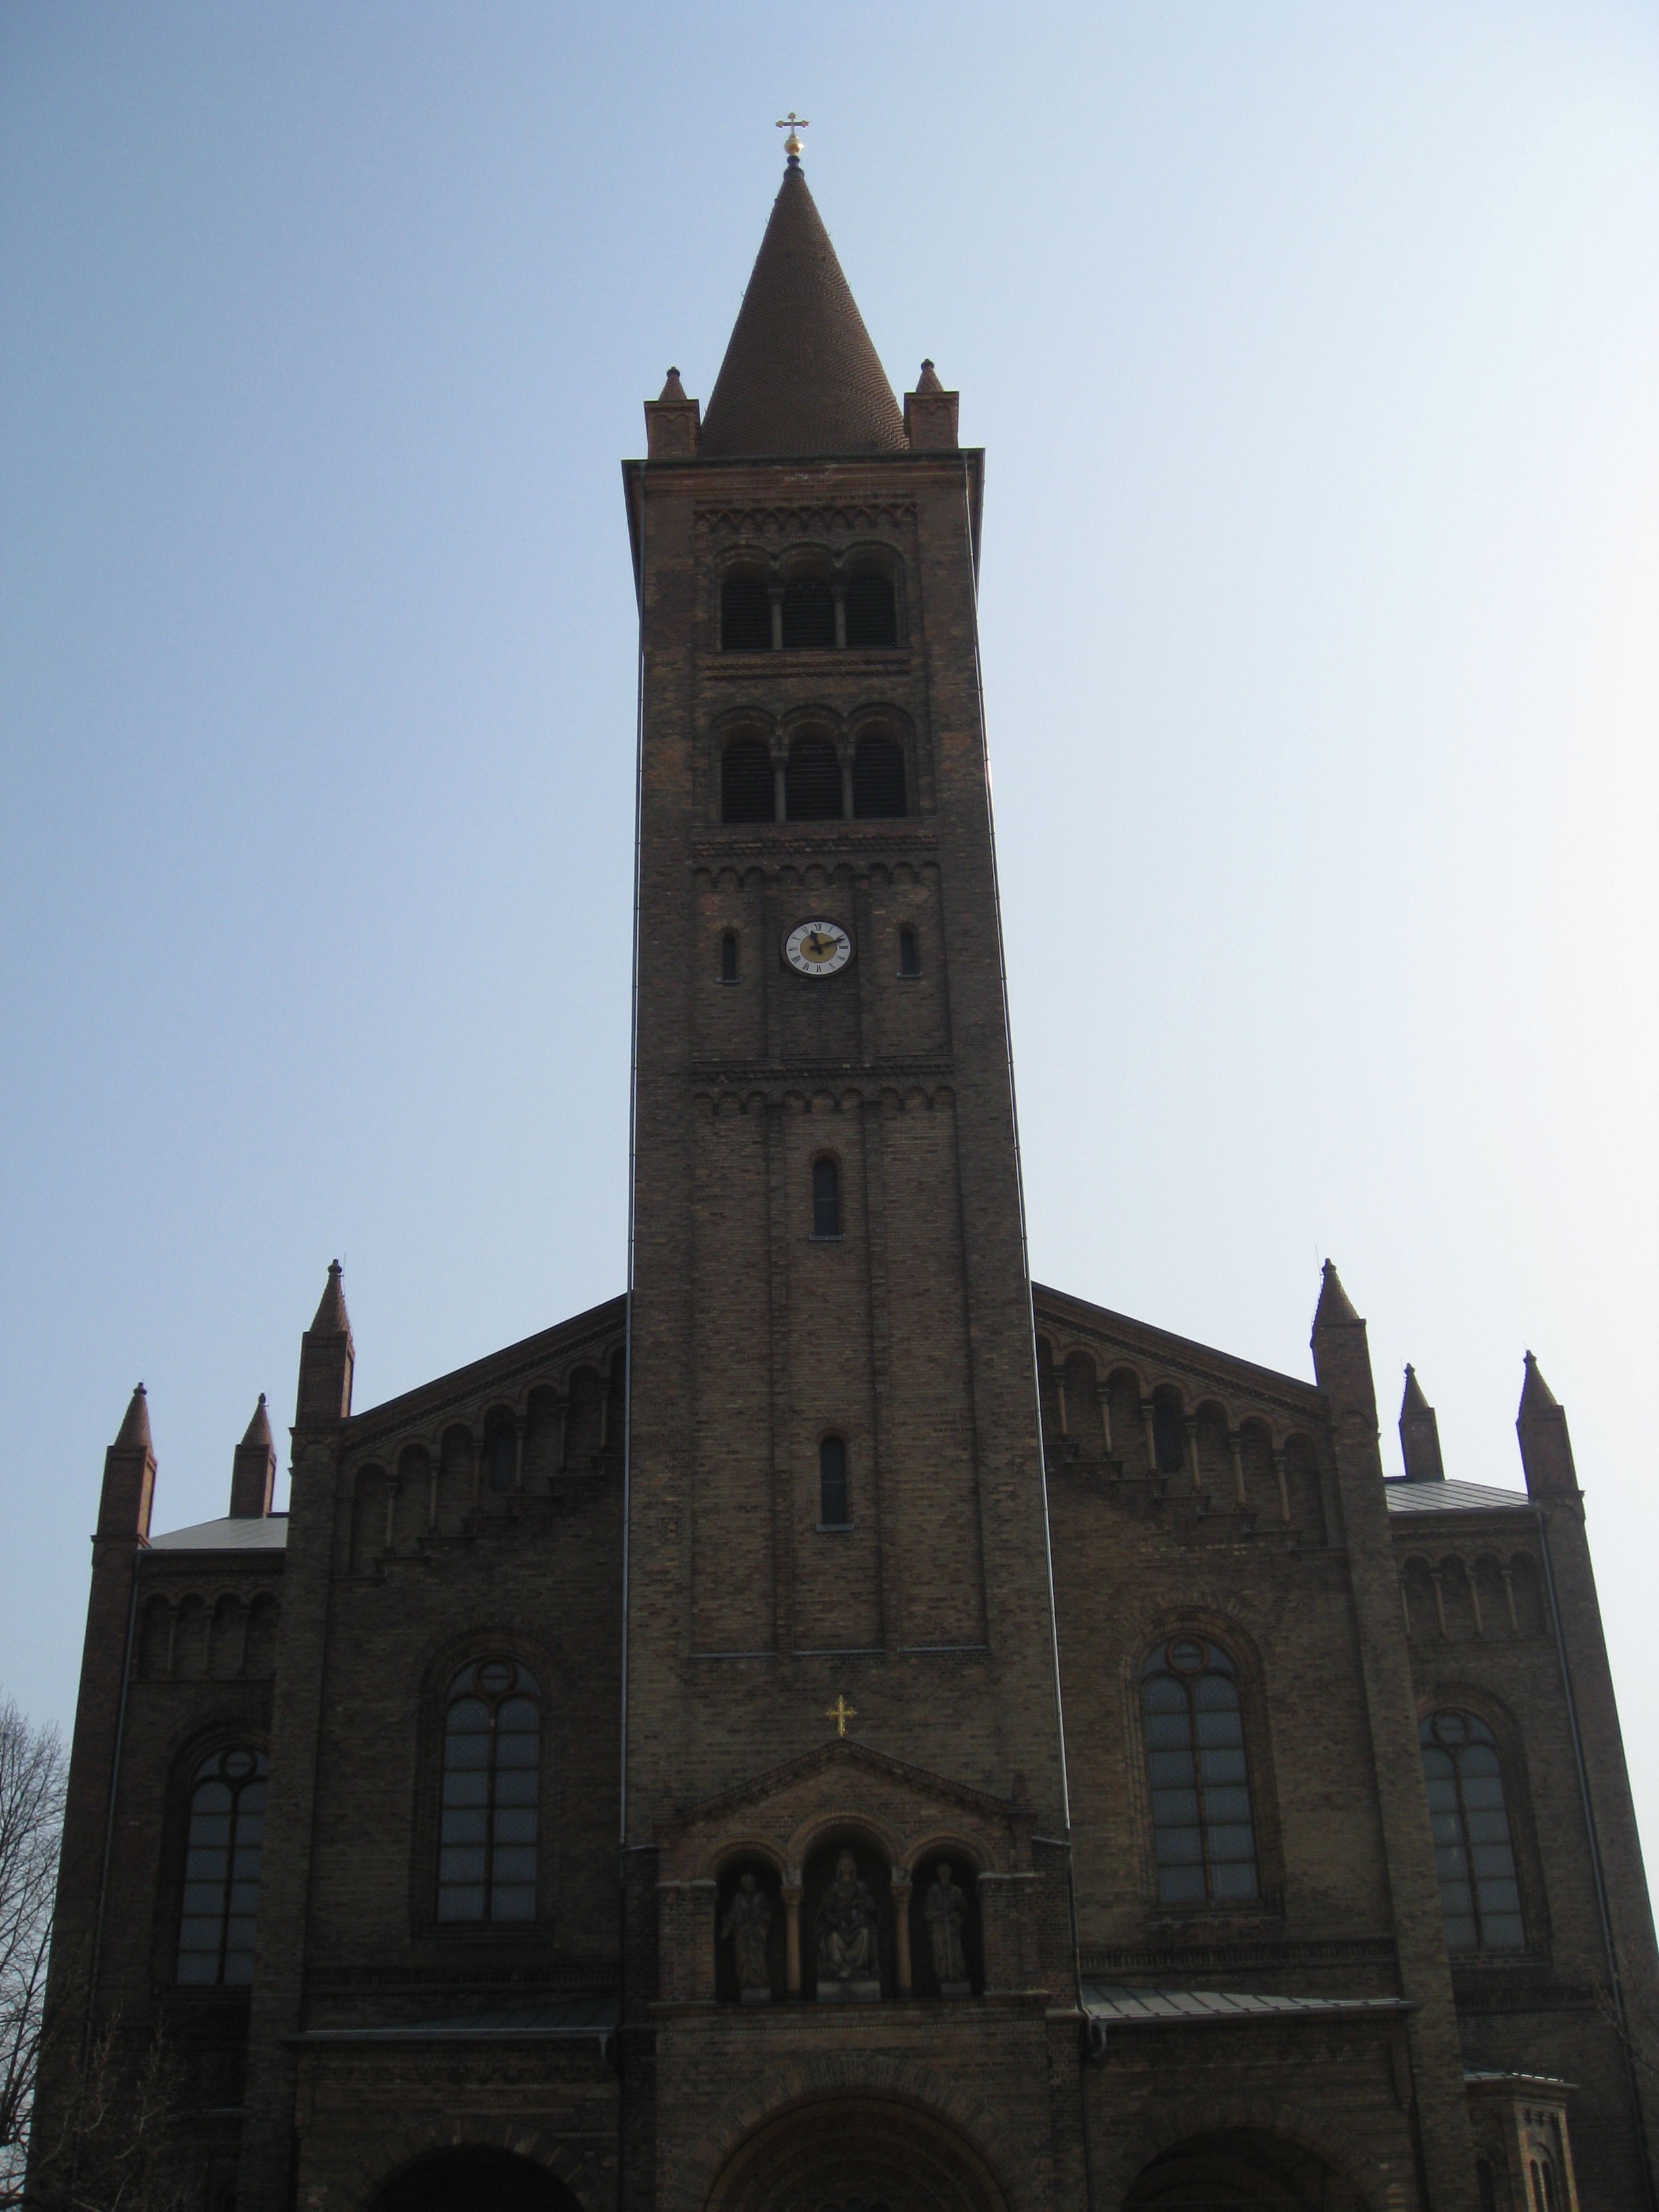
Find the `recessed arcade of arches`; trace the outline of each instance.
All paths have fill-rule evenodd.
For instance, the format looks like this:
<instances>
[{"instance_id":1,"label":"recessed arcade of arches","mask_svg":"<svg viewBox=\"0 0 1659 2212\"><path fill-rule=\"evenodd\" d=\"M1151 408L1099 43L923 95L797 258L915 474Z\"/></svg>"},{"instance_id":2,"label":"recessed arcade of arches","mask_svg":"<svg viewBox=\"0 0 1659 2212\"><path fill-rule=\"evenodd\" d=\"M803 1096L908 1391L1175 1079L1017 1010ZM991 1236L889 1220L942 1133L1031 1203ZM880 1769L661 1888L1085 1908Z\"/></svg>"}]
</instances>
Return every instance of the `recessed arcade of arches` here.
<instances>
[{"instance_id":1,"label":"recessed arcade of arches","mask_svg":"<svg viewBox=\"0 0 1659 2212\"><path fill-rule=\"evenodd\" d=\"M938 2114L898 2097L851 2093L817 2098L783 2112L756 2130L726 2160L706 2200L707 2212L1006 2212L1006 2199L985 2160L959 2130Z\"/></svg>"}]
</instances>

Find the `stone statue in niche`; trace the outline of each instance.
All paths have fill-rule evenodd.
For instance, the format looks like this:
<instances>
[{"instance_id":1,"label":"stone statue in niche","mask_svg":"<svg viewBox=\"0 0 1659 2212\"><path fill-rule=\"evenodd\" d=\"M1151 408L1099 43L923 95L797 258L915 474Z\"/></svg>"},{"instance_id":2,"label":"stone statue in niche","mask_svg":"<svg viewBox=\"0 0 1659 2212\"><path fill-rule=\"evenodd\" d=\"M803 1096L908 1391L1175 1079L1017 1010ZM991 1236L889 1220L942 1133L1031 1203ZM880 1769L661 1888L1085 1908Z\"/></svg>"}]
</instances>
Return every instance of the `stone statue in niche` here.
<instances>
[{"instance_id":1,"label":"stone statue in niche","mask_svg":"<svg viewBox=\"0 0 1659 2212\"><path fill-rule=\"evenodd\" d=\"M868 1887L858 1874L853 1852L844 1850L837 1856L835 1878L825 1889L817 1913L817 1997L825 2002L879 1998L881 1991L878 1949L878 1911Z\"/></svg>"},{"instance_id":2,"label":"stone statue in niche","mask_svg":"<svg viewBox=\"0 0 1659 2212\"><path fill-rule=\"evenodd\" d=\"M730 1903L720 1931L722 1940L732 1940L740 1999L746 2003L769 2002L772 1993L769 1948L769 1930L774 1915L773 1900L760 1888L755 1873L745 1870Z\"/></svg>"},{"instance_id":3,"label":"stone statue in niche","mask_svg":"<svg viewBox=\"0 0 1659 2212\"><path fill-rule=\"evenodd\" d=\"M963 1933L969 1905L963 1890L954 1881L951 1863L939 1863L933 1883L924 1894L923 1909L931 1945L933 1965L941 1996L949 1998L965 1996L970 1993Z\"/></svg>"}]
</instances>

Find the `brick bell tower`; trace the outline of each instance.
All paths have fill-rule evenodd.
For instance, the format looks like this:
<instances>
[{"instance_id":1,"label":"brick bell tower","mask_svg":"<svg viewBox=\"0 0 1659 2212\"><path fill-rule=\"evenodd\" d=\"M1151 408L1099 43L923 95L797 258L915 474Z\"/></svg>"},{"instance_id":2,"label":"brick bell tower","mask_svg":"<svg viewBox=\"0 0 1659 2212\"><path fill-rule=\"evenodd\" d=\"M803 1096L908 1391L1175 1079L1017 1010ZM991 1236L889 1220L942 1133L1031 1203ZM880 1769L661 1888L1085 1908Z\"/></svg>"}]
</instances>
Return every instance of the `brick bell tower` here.
<instances>
[{"instance_id":1,"label":"brick bell tower","mask_svg":"<svg viewBox=\"0 0 1659 2212\"><path fill-rule=\"evenodd\" d=\"M982 455L957 445L957 403L927 364L900 412L810 193L792 133L788 164L704 420L672 370L625 482L641 617L624 1819L630 1991L623 2048L656 2081L649 2120L638 2099L624 2199L772 2206L799 2185L891 2207L996 2201L1005 2163L1053 2172L1049 2086L1072 2065L1077 2035L1066 1894L1065 1774L975 619ZM953 2135L947 2079L969 2064L985 2092L979 2130ZM950 2187L917 2195L918 2129Z\"/></svg>"}]
</instances>

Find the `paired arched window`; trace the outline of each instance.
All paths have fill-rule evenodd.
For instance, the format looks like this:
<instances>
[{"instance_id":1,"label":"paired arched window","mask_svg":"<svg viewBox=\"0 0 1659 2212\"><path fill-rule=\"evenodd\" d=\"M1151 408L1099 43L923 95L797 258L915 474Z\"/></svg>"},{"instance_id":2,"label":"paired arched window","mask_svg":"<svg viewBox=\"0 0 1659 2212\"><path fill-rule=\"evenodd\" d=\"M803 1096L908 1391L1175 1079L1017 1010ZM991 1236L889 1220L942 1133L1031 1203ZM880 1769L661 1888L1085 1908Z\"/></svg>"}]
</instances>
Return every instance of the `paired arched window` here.
<instances>
[{"instance_id":1,"label":"paired arched window","mask_svg":"<svg viewBox=\"0 0 1659 2212\"><path fill-rule=\"evenodd\" d=\"M1159 1901L1170 1904L1239 1903L1259 1896L1256 1850L1240 1697L1234 1663L1219 1646L1197 1637L1180 1636L1157 1645L1142 1666L1142 1698Z\"/></svg>"},{"instance_id":2,"label":"paired arched window","mask_svg":"<svg viewBox=\"0 0 1659 2212\"><path fill-rule=\"evenodd\" d=\"M820 1526L825 1528L844 1528L851 1526L850 1498L848 1450L845 1440L834 1435L823 1438L820 1445Z\"/></svg>"},{"instance_id":3,"label":"paired arched window","mask_svg":"<svg viewBox=\"0 0 1659 2212\"><path fill-rule=\"evenodd\" d=\"M1419 1729L1448 1945L1455 1950L1516 1950L1525 1946L1516 1863L1496 1738L1487 1723L1468 1712L1448 1710L1426 1716Z\"/></svg>"},{"instance_id":4,"label":"paired arched window","mask_svg":"<svg viewBox=\"0 0 1659 2212\"><path fill-rule=\"evenodd\" d=\"M198 1767L192 1778L176 1978L182 1984L242 1986L251 1984L269 1764L264 1753L242 1746L214 1753Z\"/></svg>"},{"instance_id":5,"label":"paired arched window","mask_svg":"<svg viewBox=\"0 0 1659 2212\"><path fill-rule=\"evenodd\" d=\"M536 1917L539 1788L540 1709L538 1686L526 1668L509 1659L497 1657L473 1663L455 1677L447 1696L444 1724L436 1916L441 1922L524 1923Z\"/></svg>"},{"instance_id":6,"label":"paired arched window","mask_svg":"<svg viewBox=\"0 0 1659 2212\"><path fill-rule=\"evenodd\" d=\"M812 1164L813 1237L818 1238L839 1238L842 1235L841 1180L838 1165L833 1158L821 1158Z\"/></svg>"}]
</instances>

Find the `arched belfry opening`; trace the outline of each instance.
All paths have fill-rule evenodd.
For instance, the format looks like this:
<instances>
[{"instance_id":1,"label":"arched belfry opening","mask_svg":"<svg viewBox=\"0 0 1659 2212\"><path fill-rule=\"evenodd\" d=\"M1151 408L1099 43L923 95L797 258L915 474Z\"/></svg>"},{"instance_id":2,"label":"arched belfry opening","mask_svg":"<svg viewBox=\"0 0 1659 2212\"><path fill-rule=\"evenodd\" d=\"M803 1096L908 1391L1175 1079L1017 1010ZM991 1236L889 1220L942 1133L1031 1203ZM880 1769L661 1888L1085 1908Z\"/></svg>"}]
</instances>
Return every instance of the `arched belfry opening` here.
<instances>
[{"instance_id":1,"label":"arched belfry opening","mask_svg":"<svg viewBox=\"0 0 1659 2212\"><path fill-rule=\"evenodd\" d=\"M462 2145L435 2150L421 2156L388 2179L370 2199L369 2212L582 2212L578 2198L558 2178L532 2160L495 2147Z\"/></svg>"},{"instance_id":2,"label":"arched belfry opening","mask_svg":"<svg viewBox=\"0 0 1659 2212\"><path fill-rule=\"evenodd\" d=\"M1006 2212L1006 2198L984 2157L965 2135L938 2112L901 2097L851 2093L804 2100L760 2124L726 2160L707 2198L707 2212Z\"/></svg>"}]
</instances>

